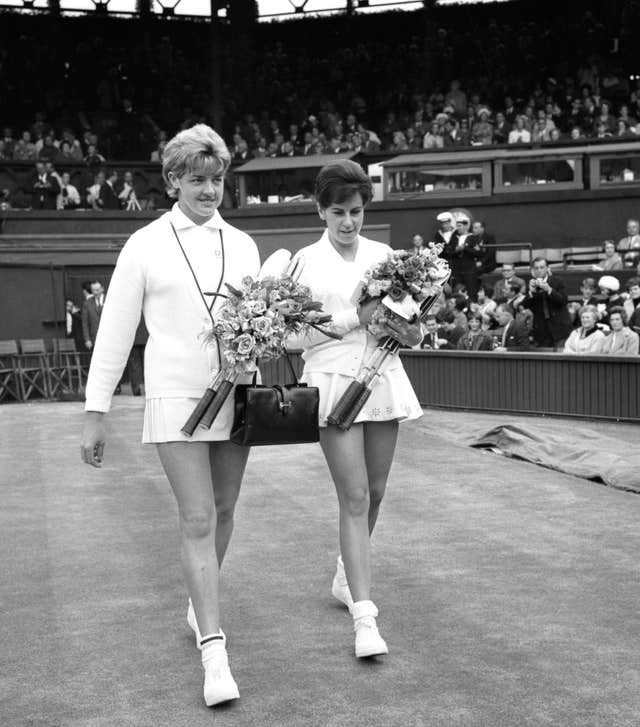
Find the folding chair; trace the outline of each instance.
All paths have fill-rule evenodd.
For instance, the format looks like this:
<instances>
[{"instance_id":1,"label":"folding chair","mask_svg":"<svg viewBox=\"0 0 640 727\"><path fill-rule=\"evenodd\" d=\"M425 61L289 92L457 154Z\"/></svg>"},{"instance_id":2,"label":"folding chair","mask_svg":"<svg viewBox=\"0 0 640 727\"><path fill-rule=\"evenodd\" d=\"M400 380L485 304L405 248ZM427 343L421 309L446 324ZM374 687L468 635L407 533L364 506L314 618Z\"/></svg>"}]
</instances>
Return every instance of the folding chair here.
<instances>
[{"instance_id":1,"label":"folding chair","mask_svg":"<svg viewBox=\"0 0 640 727\"><path fill-rule=\"evenodd\" d=\"M79 355L76 349L74 340L69 338L57 338L52 340L53 349L52 353L46 355L46 359L49 379L50 394L53 398L60 393L68 393L83 390L82 372Z\"/></svg>"},{"instance_id":2,"label":"folding chair","mask_svg":"<svg viewBox=\"0 0 640 727\"><path fill-rule=\"evenodd\" d=\"M46 347L43 339L20 339L20 354L17 358L21 383L23 402L35 396L39 395L46 399L50 398L50 389Z\"/></svg>"},{"instance_id":3,"label":"folding chair","mask_svg":"<svg viewBox=\"0 0 640 727\"><path fill-rule=\"evenodd\" d=\"M15 340L2 340L0 343L0 402L6 399L11 398L17 401L22 401L22 390L18 362L17 363L18 349L17 344Z\"/></svg>"}]
</instances>

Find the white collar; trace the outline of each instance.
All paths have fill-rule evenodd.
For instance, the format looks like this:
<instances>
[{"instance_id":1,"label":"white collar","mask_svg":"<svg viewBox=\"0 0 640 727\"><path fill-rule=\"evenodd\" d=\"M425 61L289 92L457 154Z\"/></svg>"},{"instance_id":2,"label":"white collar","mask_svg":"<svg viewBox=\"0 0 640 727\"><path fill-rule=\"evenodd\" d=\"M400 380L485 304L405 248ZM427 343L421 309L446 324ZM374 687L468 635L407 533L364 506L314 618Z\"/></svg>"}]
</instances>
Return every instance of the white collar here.
<instances>
[{"instance_id":1,"label":"white collar","mask_svg":"<svg viewBox=\"0 0 640 727\"><path fill-rule=\"evenodd\" d=\"M170 220L176 229L177 230L182 230L196 227L200 227L218 230L223 228L226 223L224 221L219 213L220 212L216 209L212 217L201 225L198 225L185 215L179 207L177 201L169 212Z\"/></svg>"},{"instance_id":2,"label":"white collar","mask_svg":"<svg viewBox=\"0 0 640 727\"><path fill-rule=\"evenodd\" d=\"M354 259L351 261L346 260L336 249L331 242L329 238L328 230L325 228L324 232L319 242L323 246L329 251L339 258L343 262L355 262L360 256L362 247L360 237L358 239L358 245Z\"/></svg>"}]
</instances>

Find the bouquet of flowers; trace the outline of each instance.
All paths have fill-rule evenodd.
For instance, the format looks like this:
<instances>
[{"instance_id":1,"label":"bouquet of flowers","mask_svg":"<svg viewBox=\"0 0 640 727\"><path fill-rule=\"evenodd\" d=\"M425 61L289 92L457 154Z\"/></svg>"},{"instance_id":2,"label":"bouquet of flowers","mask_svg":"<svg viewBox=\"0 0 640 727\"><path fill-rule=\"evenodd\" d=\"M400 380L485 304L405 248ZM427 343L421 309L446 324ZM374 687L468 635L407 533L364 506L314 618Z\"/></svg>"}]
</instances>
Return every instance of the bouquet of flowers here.
<instances>
[{"instance_id":1,"label":"bouquet of flowers","mask_svg":"<svg viewBox=\"0 0 640 727\"><path fill-rule=\"evenodd\" d=\"M331 316L322 313L322 304L312 299L310 289L296 282L301 272L301 264L297 263L292 269L288 269L284 275L263 277L256 280L249 276L244 277L239 290L227 283L228 294L224 303L214 318L213 327L203 334L204 346L216 345L220 347L222 366L211 382L202 398L181 430L186 436L191 436L198 425L206 428L210 427L231 391L238 376L256 372L259 361L277 358L285 353L286 338L292 334L299 334L307 327L313 327L330 337L339 337L322 326L331 320Z\"/></svg>"},{"instance_id":2,"label":"bouquet of flowers","mask_svg":"<svg viewBox=\"0 0 640 727\"><path fill-rule=\"evenodd\" d=\"M367 330L379 340L377 348L369 360L365 362L358 377L351 383L328 416L328 422L337 425L340 429L348 430L370 396L375 380L380 376L384 365L400 349L400 342L388 335L385 324L392 319L412 322L425 319L428 313L440 296L444 285L450 276L449 265L440 256L443 248L441 244L429 243L428 248L420 253L409 251L395 251L384 261L374 266L368 273L361 287L358 300L360 304L379 298L380 302L373 314Z\"/></svg>"}]
</instances>

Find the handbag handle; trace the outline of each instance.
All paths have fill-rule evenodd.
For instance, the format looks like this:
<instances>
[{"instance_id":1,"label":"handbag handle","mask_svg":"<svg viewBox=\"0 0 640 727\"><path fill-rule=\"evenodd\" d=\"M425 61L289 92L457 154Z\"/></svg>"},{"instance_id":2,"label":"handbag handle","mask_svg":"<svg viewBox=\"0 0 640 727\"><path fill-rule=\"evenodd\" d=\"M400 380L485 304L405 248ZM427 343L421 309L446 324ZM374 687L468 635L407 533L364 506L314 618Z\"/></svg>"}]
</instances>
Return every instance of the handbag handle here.
<instances>
[{"instance_id":1,"label":"handbag handle","mask_svg":"<svg viewBox=\"0 0 640 727\"><path fill-rule=\"evenodd\" d=\"M284 347L283 349L285 358L287 362L293 381L293 385L298 386L300 385L289 355L288 351ZM257 369L254 373L252 381L252 385L255 386L257 381Z\"/></svg>"}]
</instances>

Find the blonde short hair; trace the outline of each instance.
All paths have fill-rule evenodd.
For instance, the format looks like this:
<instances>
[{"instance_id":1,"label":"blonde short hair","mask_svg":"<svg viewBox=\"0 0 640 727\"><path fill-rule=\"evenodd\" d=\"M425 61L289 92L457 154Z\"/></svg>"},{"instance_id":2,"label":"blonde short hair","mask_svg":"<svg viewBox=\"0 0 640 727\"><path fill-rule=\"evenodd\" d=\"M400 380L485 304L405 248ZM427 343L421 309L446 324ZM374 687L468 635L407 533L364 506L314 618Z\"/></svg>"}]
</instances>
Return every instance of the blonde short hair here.
<instances>
[{"instance_id":1,"label":"blonde short hair","mask_svg":"<svg viewBox=\"0 0 640 727\"><path fill-rule=\"evenodd\" d=\"M204 168L213 173L225 174L230 164L231 159L229 151L222 137L206 124L197 124L192 127L184 130L175 135L166 145L162 154L162 175L167 188L167 194L171 197L176 197L177 193L170 181L168 174L172 172L175 176L180 177L194 169Z\"/></svg>"}]
</instances>

